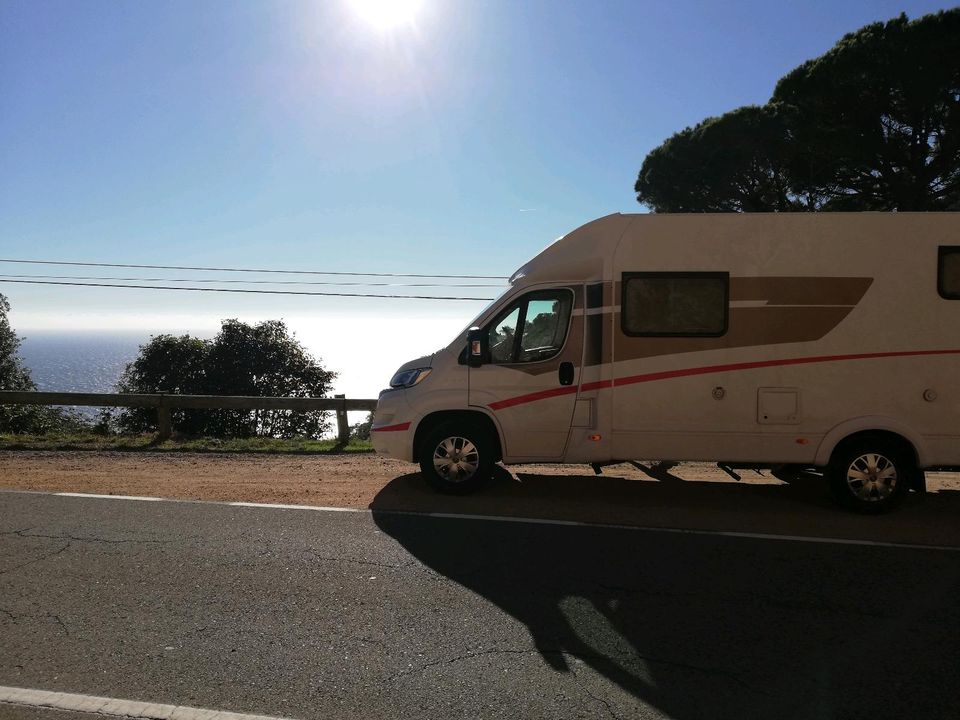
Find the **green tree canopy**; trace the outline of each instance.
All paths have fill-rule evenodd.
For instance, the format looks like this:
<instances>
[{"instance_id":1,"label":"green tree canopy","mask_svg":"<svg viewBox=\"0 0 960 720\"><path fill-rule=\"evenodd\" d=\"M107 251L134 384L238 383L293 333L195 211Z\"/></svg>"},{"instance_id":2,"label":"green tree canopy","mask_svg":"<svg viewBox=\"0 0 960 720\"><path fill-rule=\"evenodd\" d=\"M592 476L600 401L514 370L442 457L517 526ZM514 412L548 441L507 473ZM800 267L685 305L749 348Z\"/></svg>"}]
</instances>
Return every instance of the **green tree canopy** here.
<instances>
[{"instance_id":1,"label":"green tree canopy","mask_svg":"<svg viewBox=\"0 0 960 720\"><path fill-rule=\"evenodd\" d=\"M351 426L350 431L350 438L354 440L367 441L371 440L371 431L373 419L373 413L369 413L363 422Z\"/></svg>"},{"instance_id":2,"label":"green tree canopy","mask_svg":"<svg viewBox=\"0 0 960 720\"><path fill-rule=\"evenodd\" d=\"M658 212L727 212L821 210L960 210L960 8L908 21L905 15L885 23L874 23L844 37L827 53L800 66L780 80L768 105L744 107L678 132L646 156L635 185L638 200Z\"/></svg>"},{"instance_id":3,"label":"green tree canopy","mask_svg":"<svg viewBox=\"0 0 960 720\"><path fill-rule=\"evenodd\" d=\"M325 370L288 331L282 321L268 321L253 325L234 320L224 320L218 335L211 342L189 336L159 335L141 348L138 358L128 365L118 384L119 392L147 393L162 392L193 394L300 397L323 397L329 392L335 373ZM186 410L173 412L174 429L186 435L221 437L320 437L329 427L324 413L275 410ZM132 408L119 414L117 425L128 432L144 432L156 429L156 412L150 408Z\"/></svg>"},{"instance_id":4,"label":"green tree canopy","mask_svg":"<svg viewBox=\"0 0 960 720\"><path fill-rule=\"evenodd\" d=\"M772 100L793 108L797 122L793 123L794 143L805 160L808 182L821 188L828 209L915 210L960 209L960 8L923 17L911 23L904 14L886 23L874 23L846 36L824 56L805 63L778 81Z\"/></svg>"},{"instance_id":5,"label":"green tree canopy","mask_svg":"<svg viewBox=\"0 0 960 720\"><path fill-rule=\"evenodd\" d=\"M774 210L782 211L805 209L805 200L791 189L790 165L794 160L785 114L777 105L745 106L719 117L709 118L676 134L649 153L643 163L635 188L639 200L657 211L680 212L744 212Z\"/></svg>"},{"instance_id":6,"label":"green tree canopy","mask_svg":"<svg viewBox=\"0 0 960 720\"><path fill-rule=\"evenodd\" d=\"M19 355L20 339L16 334L10 324L8 314L11 308L9 301L4 295L0 293L0 390L10 390L25 391L36 390L36 386L32 380L29 371L24 365Z\"/></svg>"},{"instance_id":7,"label":"green tree canopy","mask_svg":"<svg viewBox=\"0 0 960 720\"><path fill-rule=\"evenodd\" d=\"M206 368L211 342L189 336L158 335L140 348L138 357L127 366L117 385L118 391L124 393L143 393L166 392L174 394L207 394L208 382ZM117 421L119 428L125 432L143 432L156 430L156 410L151 408L130 408L119 413ZM174 425L177 431L192 436L209 434L207 430L212 418L211 413L204 411L185 410L173 412Z\"/></svg>"}]
</instances>

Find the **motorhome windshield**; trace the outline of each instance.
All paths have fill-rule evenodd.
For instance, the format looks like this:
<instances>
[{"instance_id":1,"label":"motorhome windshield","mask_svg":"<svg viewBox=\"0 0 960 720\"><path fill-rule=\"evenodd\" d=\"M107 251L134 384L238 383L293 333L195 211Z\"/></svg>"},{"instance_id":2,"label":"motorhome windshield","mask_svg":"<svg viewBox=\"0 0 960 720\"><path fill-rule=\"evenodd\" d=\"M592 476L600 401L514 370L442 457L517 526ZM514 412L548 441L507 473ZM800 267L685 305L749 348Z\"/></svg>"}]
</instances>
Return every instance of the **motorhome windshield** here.
<instances>
[{"instance_id":1,"label":"motorhome windshield","mask_svg":"<svg viewBox=\"0 0 960 720\"><path fill-rule=\"evenodd\" d=\"M467 325L463 327L454 340L464 338L469 328L477 325L478 321L486 315L490 309L498 305L504 296L512 289L512 285L508 285L492 300L488 303L483 308Z\"/></svg>"}]
</instances>

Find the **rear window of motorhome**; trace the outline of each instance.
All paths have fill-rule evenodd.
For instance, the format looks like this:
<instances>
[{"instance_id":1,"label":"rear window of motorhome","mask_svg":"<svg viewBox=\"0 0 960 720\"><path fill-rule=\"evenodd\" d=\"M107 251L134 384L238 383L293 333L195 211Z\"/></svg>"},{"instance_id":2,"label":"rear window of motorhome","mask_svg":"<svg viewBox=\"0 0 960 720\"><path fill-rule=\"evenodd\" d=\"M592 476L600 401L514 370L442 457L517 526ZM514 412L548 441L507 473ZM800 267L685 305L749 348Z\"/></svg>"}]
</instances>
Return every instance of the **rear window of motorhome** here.
<instances>
[{"instance_id":1,"label":"rear window of motorhome","mask_svg":"<svg viewBox=\"0 0 960 720\"><path fill-rule=\"evenodd\" d=\"M724 335L727 328L729 274L709 272L693 273L659 272L624 273L622 286L621 323L623 332L628 336L713 337Z\"/></svg>"},{"instance_id":2,"label":"rear window of motorhome","mask_svg":"<svg viewBox=\"0 0 960 720\"><path fill-rule=\"evenodd\" d=\"M948 299L960 299L960 246L941 246L939 250L938 267L938 291L941 297Z\"/></svg>"}]
</instances>

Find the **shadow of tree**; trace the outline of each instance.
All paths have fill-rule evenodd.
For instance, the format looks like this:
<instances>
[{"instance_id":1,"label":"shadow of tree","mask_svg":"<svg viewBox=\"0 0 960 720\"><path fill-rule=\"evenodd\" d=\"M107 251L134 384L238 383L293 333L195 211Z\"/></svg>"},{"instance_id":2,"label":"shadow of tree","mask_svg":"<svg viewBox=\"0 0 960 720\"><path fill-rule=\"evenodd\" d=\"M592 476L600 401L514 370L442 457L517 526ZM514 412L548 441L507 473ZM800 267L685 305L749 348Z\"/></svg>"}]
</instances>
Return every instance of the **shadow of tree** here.
<instances>
[{"instance_id":1,"label":"shadow of tree","mask_svg":"<svg viewBox=\"0 0 960 720\"><path fill-rule=\"evenodd\" d=\"M557 672L576 674L584 664L626 692L624 697L598 697L615 716L631 716L650 706L673 718L953 717L960 680L960 608L960 554L946 550L916 550L655 532L615 528L531 524L405 514L420 494L418 477L411 475L395 479L372 504L376 524L428 568L478 594L526 625L538 654ZM795 501L795 485L745 487L723 483L726 493L741 497L779 493ZM521 497L538 478L521 476L523 492L501 476L489 491L502 500ZM617 478L579 478L580 483L599 479L617 499L638 491L619 487ZM449 510L448 499L435 496L434 513ZM563 496L565 479L551 478L552 491ZM643 493L664 492L660 483L644 483ZM807 496L808 507L820 513L819 503ZM471 513L473 503L458 512Z\"/></svg>"}]
</instances>

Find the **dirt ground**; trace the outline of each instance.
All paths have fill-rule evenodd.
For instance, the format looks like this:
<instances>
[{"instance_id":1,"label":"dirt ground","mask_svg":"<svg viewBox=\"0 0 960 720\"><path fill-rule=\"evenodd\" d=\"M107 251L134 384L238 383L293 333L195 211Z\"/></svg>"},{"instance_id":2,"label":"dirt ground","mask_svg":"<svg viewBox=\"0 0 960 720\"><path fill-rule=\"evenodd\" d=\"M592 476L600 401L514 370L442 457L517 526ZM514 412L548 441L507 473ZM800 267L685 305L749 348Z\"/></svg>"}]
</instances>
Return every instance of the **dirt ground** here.
<instances>
[{"instance_id":1,"label":"dirt ground","mask_svg":"<svg viewBox=\"0 0 960 720\"><path fill-rule=\"evenodd\" d=\"M960 545L960 473L928 473L928 493L924 496L911 493L901 510L881 517L858 516L837 509L821 478L813 475L786 484L764 472L741 471L743 481L736 481L709 463L685 463L654 478L627 463L606 468L600 477L584 465L522 465L503 470L479 493L465 497L441 496L429 490L413 465L370 454L334 455L283 455L116 452L0 451L0 489L146 496L189 500L237 501L420 512L523 517L657 527L822 536L942 545Z\"/></svg>"},{"instance_id":2,"label":"dirt ground","mask_svg":"<svg viewBox=\"0 0 960 720\"><path fill-rule=\"evenodd\" d=\"M0 487L14 489L150 496L196 500L237 501L298 504L341 507L368 507L378 492L393 478L411 472L413 466L372 454L317 455L288 455L122 452L0 451Z\"/></svg>"},{"instance_id":3,"label":"dirt ground","mask_svg":"<svg viewBox=\"0 0 960 720\"><path fill-rule=\"evenodd\" d=\"M417 466L372 454L319 455L315 456L286 455L36 451L0 452L0 487L25 490L154 496L180 499L302 504L321 506L367 508L391 480L417 473ZM594 476L592 469L582 465L521 465L511 467L510 472L516 476L527 475ZM690 463L676 469L686 480L725 481L732 479L712 465ZM625 464L604 469L606 473L625 479L640 481L650 478L639 470ZM745 473L746 482L779 482L772 478Z\"/></svg>"}]
</instances>

